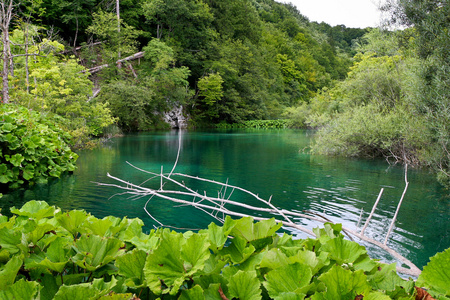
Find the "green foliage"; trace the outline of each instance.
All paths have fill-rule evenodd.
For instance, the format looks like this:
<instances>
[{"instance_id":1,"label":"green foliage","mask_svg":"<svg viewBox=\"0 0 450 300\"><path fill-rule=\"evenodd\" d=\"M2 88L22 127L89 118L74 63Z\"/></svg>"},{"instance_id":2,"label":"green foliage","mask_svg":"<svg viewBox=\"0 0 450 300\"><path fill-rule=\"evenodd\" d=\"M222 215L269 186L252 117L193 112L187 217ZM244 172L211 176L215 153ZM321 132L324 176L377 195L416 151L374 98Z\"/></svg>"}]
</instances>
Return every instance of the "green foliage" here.
<instances>
[{"instance_id":1,"label":"green foliage","mask_svg":"<svg viewBox=\"0 0 450 300\"><path fill-rule=\"evenodd\" d=\"M293 124L292 120L288 119L280 119L276 120L253 120L245 121L241 123L230 124L224 123L220 123L215 125L215 128L247 128L270 129L282 129L294 127Z\"/></svg>"},{"instance_id":2,"label":"green foliage","mask_svg":"<svg viewBox=\"0 0 450 300\"><path fill-rule=\"evenodd\" d=\"M0 226L0 299L15 297L22 299L88 299L135 299L133 295L140 294L139 298L162 299L262 299L354 299L360 296L369 299L411 299L415 296L414 281L401 279L396 273L394 264L386 265L370 259L362 246L344 239L340 232L341 226L327 223L322 229L316 228L317 239L295 240L289 235L279 235L275 232L282 226L271 219L256 223L250 218L235 220L227 217L222 227L213 224L197 233L189 232L179 233L165 229L152 230L148 235L142 232L143 223L138 219L107 217L100 220L83 211L64 212L44 202L30 201L20 209L12 208L13 217L3 220ZM449 250L432 258L418 281L442 299L449 295L445 276Z\"/></svg>"},{"instance_id":3,"label":"green foliage","mask_svg":"<svg viewBox=\"0 0 450 300\"><path fill-rule=\"evenodd\" d=\"M2 104L0 110L0 184L7 185L11 188L16 188L26 183L43 183L52 177L60 177L62 173L75 170L75 163L78 157L76 153L72 152L69 147L71 136L61 129L60 125L51 118L44 115L19 106Z\"/></svg>"},{"instance_id":4,"label":"green foliage","mask_svg":"<svg viewBox=\"0 0 450 300\"><path fill-rule=\"evenodd\" d=\"M117 16L112 13L101 11L94 13L92 24L87 29L87 33L90 33L94 35L100 40L104 41L101 46L101 56L102 60L98 62L113 63L122 56L122 58L137 52L137 37L142 33L139 31L120 20L120 31L118 31L117 21Z\"/></svg>"},{"instance_id":5,"label":"green foliage","mask_svg":"<svg viewBox=\"0 0 450 300\"><path fill-rule=\"evenodd\" d=\"M56 0L48 1L25 1L17 14L27 20L34 20L39 28L56 28L65 44L75 47L82 45L81 49L72 50L81 61L64 61L72 70L63 69L59 60L47 55L51 52L68 56L69 51L62 51L61 44L53 42L54 37L41 44L31 25L22 26L21 38L14 41L12 54L24 54L25 47L28 54L45 53L47 56L14 56L14 66L20 66L19 77L14 74L14 91L17 101L30 107L51 109L55 106L64 108L66 102L70 102L70 116L75 115L72 129L77 135L101 134L104 128L113 121L106 102L101 105L92 100L83 105L86 95L91 96L92 86L86 85L87 73L80 70L74 73L73 63L80 63L87 67L93 67L108 63L109 65L91 76L97 87L108 88L111 83L115 90L136 80L132 85L139 92L150 89L153 94L151 107L160 106L152 117L145 112L141 118L127 119L125 113L120 114L120 108L126 104L116 102L114 115L122 118L119 122L125 129L136 130L154 128L155 121L162 112L184 104L186 114L191 115L191 126L225 123L240 123L247 120L278 119L286 107L295 107L310 100L321 88L331 84L331 79L344 79L351 63L349 57L351 40L360 37L362 30L339 27L329 29L315 23L311 23L293 5L263 0L126 0L120 1L120 20L112 13L119 2L94 0L76 1ZM217 78L210 74L220 74L223 83L214 82L217 92L207 92L201 85L208 80ZM145 60L128 60L116 65L114 61L142 50L146 53ZM37 64L53 66L39 68L33 76L25 80L26 60L30 65L30 71ZM88 126L76 131L83 123L84 117ZM53 98L46 103L39 98ZM35 78L38 82L37 89L33 83ZM140 99L135 106L142 107ZM80 110L88 113L81 117Z\"/></svg>"},{"instance_id":6,"label":"green foliage","mask_svg":"<svg viewBox=\"0 0 450 300\"><path fill-rule=\"evenodd\" d=\"M115 121L106 105L89 99L92 94L93 85L89 78L89 74L84 67L80 65L78 60L72 57L68 58L61 58L55 55L55 52L62 51L65 47L56 41L44 39L44 40L29 47L27 53L36 56L32 59L25 60L25 56L18 57L15 61L14 89L10 90L11 103L15 103L37 111L50 112L64 117L65 121L61 123L68 132L75 137L72 146L81 146L87 141L89 136L97 136L102 134L103 129ZM10 38L18 44L22 44L26 42L25 32L16 29ZM28 37L39 38L37 28L30 28L35 32ZM24 48L13 49L18 54L25 54Z\"/></svg>"},{"instance_id":7,"label":"green foliage","mask_svg":"<svg viewBox=\"0 0 450 300\"><path fill-rule=\"evenodd\" d=\"M306 123L307 121L310 117L311 112L311 108L307 104L303 103L302 105L295 107L289 107L285 109L282 115L284 118L290 120L289 127L298 128L302 128L306 127Z\"/></svg>"},{"instance_id":8,"label":"green foliage","mask_svg":"<svg viewBox=\"0 0 450 300\"><path fill-rule=\"evenodd\" d=\"M450 282L450 249L448 249L443 252L438 253L433 257L431 258L429 263L425 266L423 271L418 279L417 284L423 287L428 288L431 295L440 299L445 296L450 298L450 288L448 283Z\"/></svg>"},{"instance_id":9,"label":"green foliage","mask_svg":"<svg viewBox=\"0 0 450 300\"><path fill-rule=\"evenodd\" d=\"M355 62L346 80L338 83L332 89L324 89L312 99L308 108L311 114L305 118L301 115L297 116L298 121L314 127L319 127L315 148L315 152L356 156L379 156L416 165L427 165L436 170L438 181L448 186L450 181L449 128L448 70L449 64L447 53L448 49L443 42L448 40L448 35L439 34L444 27L443 14L449 10L447 6L436 8L434 2L423 6L418 2L400 1L398 9L393 12L407 24L414 23L415 27L402 31L388 32L377 29L370 30L361 40L357 48L360 52L355 55Z\"/></svg>"},{"instance_id":10,"label":"green foliage","mask_svg":"<svg viewBox=\"0 0 450 300\"><path fill-rule=\"evenodd\" d=\"M144 84L132 81L116 80L118 81L113 81L103 87L101 94L99 95L99 99L108 103L111 110L112 115L118 118L118 124L122 130L128 131L147 130L160 127L162 123L161 118L154 113L158 110L158 103L152 100L154 97L154 91Z\"/></svg>"},{"instance_id":11,"label":"green foliage","mask_svg":"<svg viewBox=\"0 0 450 300\"><path fill-rule=\"evenodd\" d=\"M201 78L198 82L199 95L203 97L203 101L208 105L213 105L217 101L221 99L223 95L222 84L223 84L223 80L219 73L215 74L210 74L207 76Z\"/></svg>"},{"instance_id":12,"label":"green foliage","mask_svg":"<svg viewBox=\"0 0 450 300\"><path fill-rule=\"evenodd\" d=\"M385 111L382 107L372 104L364 106L359 106L348 110L340 114L317 132L317 135L313 147L313 152L336 155L353 156L386 157L394 161L403 161L417 164L420 160L421 155L421 151L429 143L430 136L423 119L415 118L400 108L393 111Z\"/></svg>"},{"instance_id":13,"label":"green foliage","mask_svg":"<svg viewBox=\"0 0 450 300\"><path fill-rule=\"evenodd\" d=\"M139 70L140 78L117 80L111 80L108 84L104 86L99 96L102 102L109 104L113 116L117 117L119 126L125 131L147 130L166 127L162 115L166 112L177 106L183 105L189 101L193 93L188 87L188 78L190 74L190 70L186 67L175 67L175 61L173 49L163 42L157 39L152 39L145 48L145 57Z\"/></svg>"}]
</instances>

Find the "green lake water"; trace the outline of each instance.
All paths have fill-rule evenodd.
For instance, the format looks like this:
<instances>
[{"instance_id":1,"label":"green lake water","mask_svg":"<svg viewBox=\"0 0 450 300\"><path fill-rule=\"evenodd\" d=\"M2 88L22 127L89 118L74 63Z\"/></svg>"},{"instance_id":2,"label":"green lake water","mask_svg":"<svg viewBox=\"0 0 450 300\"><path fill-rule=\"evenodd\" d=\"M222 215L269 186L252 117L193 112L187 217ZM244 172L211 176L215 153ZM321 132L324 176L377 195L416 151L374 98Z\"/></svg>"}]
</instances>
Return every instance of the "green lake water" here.
<instances>
[{"instance_id":1,"label":"green lake water","mask_svg":"<svg viewBox=\"0 0 450 300\"><path fill-rule=\"evenodd\" d=\"M181 151L176 172L202 177L242 187L253 192L266 199L272 196L272 203L281 208L300 211L307 210L329 216L333 222L338 222L351 229L356 229L362 209L362 225L369 214L381 188L385 190L373 218L366 231L367 235L383 242L386 233L404 188L404 168L400 166L390 166L383 160L368 160L327 157L308 154L311 132L299 130L229 130L225 131L175 131L135 134L113 139L99 149L79 152L78 168L73 174L40 186L7 194L0 200L2 212L7 214L11 206L19 207L28 200L42 200L65 209L84 209L100 218L109 215L132 218L139 217L144 221L148 230L156 224L142 209L148 198L134 200L122 195L115 195L120 190L109 187L98 186L93 182L114 183L106 175L107 173L133 183L142 183L151 176L129 166L126 162L149 171L160 172L162 166L165 172L170 172L177 155L179 137L181 133ZM428 171L409 168L408 173L409 187L388 244L421 268L426 264L431 256L450 247L449 221L450 217L450 202L449 191L442 188ZM200 211L186 207L174 207L171 203L154 199L147 209L163 224L186 228L204 228L213 220ZM371 256L388 262L392 259L383 252L366 244ZM308 220L298 219L298 223L311 229L319 225ZM202 191L205 187L189 181L185 181L193 188ZM250 199L237 195L236 200L257 204ZM307 237L302 232L290 231L298 238Z\"/></svg>"}]
</instances>

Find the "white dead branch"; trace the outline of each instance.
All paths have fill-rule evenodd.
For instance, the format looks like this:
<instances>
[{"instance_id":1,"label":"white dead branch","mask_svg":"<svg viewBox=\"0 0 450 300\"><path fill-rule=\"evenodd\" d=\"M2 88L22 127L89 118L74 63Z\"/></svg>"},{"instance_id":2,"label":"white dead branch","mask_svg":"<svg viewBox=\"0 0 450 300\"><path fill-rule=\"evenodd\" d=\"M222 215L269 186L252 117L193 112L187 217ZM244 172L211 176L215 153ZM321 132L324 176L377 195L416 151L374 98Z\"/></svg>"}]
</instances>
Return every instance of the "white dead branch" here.
<instances>
[{"instance_id":1,"label":"white dead branch","mask_svg":"<svg viewBox=\"0 0 450 300\"><path fill-rule=\"evenodd\" d=\"M144 53L146 52L141 51L143 52L139 52L132 55L116 61L117 66L118 65L124 62L125 62L138 59L144 57ZM109 67L111 65L107 64L102 65L98 66L88 69L89 70L84 70L80 73L90 72L88 73L93 74L98 72L105 68Z\"/></svg>"},{"instance_id":2,"label":"white dead branch","mask_svg":"<svg viewBox=\"0 0 450 300\"><path fill-rule=\"evenodd\" d=\"M330 222L327 217L310 212L302 213L279 208L274 205L271 197L267 200L252 192L238 186L212 180L180 173L174 172L180 153L179 148L175 165L169 173L164 173L162 166L160 174L141 169L127 162L132 167L151 176L141 184L134 184L108 174L108 177L118 182L117 184L98 183L99 185L118 188L123 191L115 195L130 195L131 199L135 200L143 198L147 198L144 208L147 214L161 226L166 227L174 227L163 224L152 214L148 208L151 201L156 198L167 200L172 206L190 206L200 210L218 221L223 223L227 215L239 217L251 217L257 220L264 220L274 216L277 222L281 222L284 227L299 230L311 236L316 236L312 231L298 224L298 219L302 218L321 223ZM365 230L381 197L381 191L369 217L366 222L363 229L359 233L343 226L343 231L348 237L352 236L378 247L384 250L408 268L397 266L397 271L403 274L418 277L422 271L409 260L387 246L386 242L395 221L401 201L398 207L385 242L380 242L364 235ZM208 184L215 193L213 197L206 192L198 192L185 184L185 180L197 181L203 184ZM258 201L262 205L256 206L231 199L237 194L242 195ZM147 187L150 183L154 184L153 188ZM172 189L165 189L169 184ZM402 200L408 185L406 185ZM405 170L405 181L407 182ZM179 143L181 144L181 134Z\"/></svg>"}]
</instances>

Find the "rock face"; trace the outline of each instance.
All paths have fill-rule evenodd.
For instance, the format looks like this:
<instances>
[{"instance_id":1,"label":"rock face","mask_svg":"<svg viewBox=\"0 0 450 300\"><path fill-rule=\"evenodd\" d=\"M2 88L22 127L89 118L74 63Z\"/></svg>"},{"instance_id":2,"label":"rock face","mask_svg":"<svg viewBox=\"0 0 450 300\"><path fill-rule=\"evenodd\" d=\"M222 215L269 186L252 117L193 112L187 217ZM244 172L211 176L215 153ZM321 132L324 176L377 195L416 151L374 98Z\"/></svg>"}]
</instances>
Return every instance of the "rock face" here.
<instances>
[{"instance_id":1,"label":"rock face","mask_svg":"<svg viewBox=\"0 0 450 300\"><path fill-rule=\"evenodd\" d=\"M169 124L170 124L171 128L176 129L183 129L187 128L188 119L184 116L183 111L183 106L181 105L176 107L175 107L170 111L164 113L163 117L165 122Z\"/></svg>"}]
</instances>

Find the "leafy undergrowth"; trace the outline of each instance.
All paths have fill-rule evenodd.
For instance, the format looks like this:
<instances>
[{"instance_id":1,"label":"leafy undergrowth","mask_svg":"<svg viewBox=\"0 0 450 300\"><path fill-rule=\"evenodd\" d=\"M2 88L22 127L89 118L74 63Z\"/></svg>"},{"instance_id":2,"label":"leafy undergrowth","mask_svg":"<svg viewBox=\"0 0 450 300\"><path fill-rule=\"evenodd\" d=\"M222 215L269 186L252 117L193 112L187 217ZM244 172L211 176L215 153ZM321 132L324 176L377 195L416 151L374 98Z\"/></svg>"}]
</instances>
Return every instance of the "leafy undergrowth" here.
<instances>
[{"instance_id":1,"label":"leafy undergrowth","mask_svg":"<svg viewBox=\"0 0 450 300\"><path fill-rule=\"evenodd\" d=\"M142 230L143 222L138 219L119 218L110 216L103 219L98 219L84 211L76 210L65 212L44 202L32 201L25 204L21 209L11 208L14 217L0 216L0 299L218 299L250 299L360 299L371 300L398 299L416 299L417 294L414 281L401 279L395 271L395 264L387 265L370 259L364 247L343 238L340 225L325 224L324 228L315 228L317 239L294 240L291 235L275 233L282 226L271 219L256 223L250 218L234 220L228 217L222 227L212 223L208 228L197 233L190 232L180 233L164 229L153 230L147 235ZM450 249L435 256L425 268L418 282L436 299L449 299L450 265Z\"/></svg>"},{"instance_id":2,"label":"leafy undergrowth","mask_svg":"<svg viewBox=\"0 0 450 300\"><path fill-rule=\"evenodd\" d=\"M71 136L62 130L55 120L63 121L56 117L51 118L44 115L19 106L2 104L0 107L0 187L7 186L10 188L18 188L24 184L45 183L51 178L60 177L62 173L75 170L75 163L78 157L69 147Z\"/></svg>"}]
</instances>

